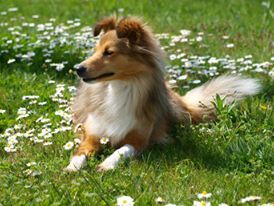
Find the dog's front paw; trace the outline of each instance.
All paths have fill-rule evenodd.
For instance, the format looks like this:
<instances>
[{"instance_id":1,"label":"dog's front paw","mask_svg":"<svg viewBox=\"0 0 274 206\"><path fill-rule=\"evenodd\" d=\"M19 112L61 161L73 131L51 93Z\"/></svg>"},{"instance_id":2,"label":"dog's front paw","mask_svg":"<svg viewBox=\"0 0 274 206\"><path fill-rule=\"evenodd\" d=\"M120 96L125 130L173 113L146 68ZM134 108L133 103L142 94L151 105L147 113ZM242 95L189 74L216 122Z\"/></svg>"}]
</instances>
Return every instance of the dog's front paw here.
<instances>
[{"instance_id":1,"label":"dog's front paw","mask_svg":"<svg viewBox=\"0 0 274 206\"><path fill-rule=\"evenodd\" d=\"M64 171L69 172L74 172L78 171L86 165L87 159L85 155L81 155L79 156L73 156L71 160L69 165L65 168L64 167Z\"/></svg>"},{"instance_id":2,"label":"dog's front paw","mask_svg":"<svg viewBox=\"0 0 274 206\"><path fill-rule=\"evenodd\" d=\"M100 164L100 165L97 166L96 170L99 172L105 172L109 170L112 170L116 167L110 166L108 166Z\"/></svg>"},{"instance_id":3,"label":"dog's front paw","mask_svg":"<svg viewBox=\"0 0 274 206\"><path fill-rule=\"evenodd\" d=\"M115 169L116 165L110 162L107 162L105 161L103 162L99 165L98 165L96 169L97 169L98 172L106 172L106 171Z\"/></svg>"}]
</instances>

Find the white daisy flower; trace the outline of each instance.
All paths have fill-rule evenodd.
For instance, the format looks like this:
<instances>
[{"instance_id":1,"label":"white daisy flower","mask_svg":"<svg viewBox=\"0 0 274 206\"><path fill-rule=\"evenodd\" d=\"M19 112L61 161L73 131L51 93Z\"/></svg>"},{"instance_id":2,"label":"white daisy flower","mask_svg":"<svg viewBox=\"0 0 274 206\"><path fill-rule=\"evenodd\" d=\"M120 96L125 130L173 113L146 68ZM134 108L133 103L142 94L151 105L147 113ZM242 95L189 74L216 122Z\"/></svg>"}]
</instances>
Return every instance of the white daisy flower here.
<instances>
[{"instance_id":1,"label":"white daisy flower","mask_svg":"<svg viewBox=\"0 0 274 206\"><path fill-rule=\"evenodd\" d=\"M39 15L32 15L32 18L36 19L39 18Z\"/></svg>"},{"instance_id":2,"label":"white daisy flower","mask_svg":"<svg viewBox=\"0 0 274 206\"><path fill-rule=\"evenodd\" d=\"M194 201L193 204L193 206L211 206L211 203L210 202L202 201Z\"/></svg>"},{"instance_id":3,"label":"white daisy flower","mask_svg":"<svg viewBox=\"0 0 274 206\"><path fill-rule=\"evenodd\" d=\"M233 48L234 46L234 44L232 43L228 43L230 44L226 44L226 48Z\"/></svg>"},{"instance_id":4,"label":"white daisy flower","mask_svg":"<svg viewBox=\"0 0 274 206\"><path fill-rule=\"evenodd\" d=\"M192 63L188 61L187 60L184 64L184 67L187 68L191 68L192 67Z\"/></svg>"},{"instance_id":5,"label":"white daisy flower","mask_svg":"<svg viewBox=\"0 0 274 206\"><path fill-rule=\"evenodd\" d=\"M16 60L14 59L9 59L7 63L8 64L14 63Z\"/></svg>"},{"instance_id":6,"label":"white daisy flower","mask_svg":"<svg viewBox=\"0 0 274 206\"><path fill-rule=\"evenodd\" d=\"M5 110L0 109L0 114L3 114L7 111Z\"/></svg>"},{"instance_id":7,"label":"white daisy flower","mask_svg":"<svg viewBox=\"0 0 274 206\"><path fill-rule=\"evenodd\" d=\"M129 196L121 196L117 198L117 206L132 206L134 205L134 201L133 198L132 198Z\"/></svg>"},{"instance_id":8,"label":"white daisy flower","mask_svg":"<svg viewBox=\"0 0 274 206\"><path fill-rule=\"evenodd\" d=\"M47 102L39 102L38 104L39 106L43 106L47 104Z\"/></svg>"},{"instance_id":9,"label":"white daisy flower","mask_svg":"<svg viewBox=\"0 0 274 206\"><path fill-rule=\"evenodd\" d=\"M18 11L18 8L14 7L13 8L9 8L8 11L10 12L14 12Z\"/></svg>"},{"instance_id":10,"label":"white daisy flower","mask_svg":"<svg viewBox=\"0 0 274 206\"><path fill-rule=\"evenodd\" d=\"M33 171L31 169L27 169L22 172L27 175L33 174L32 173Z\"/></svg>"},{"instance_id":11,"label":"white daisy flower","mask_svg":"<svg viewBox=\"0 0 274 206\"><path fill-rule=\"evenodd\" d=\"M33 161L28 163L27 162L26 166L29 167L33 166L37 164L37 163Z\"/></svg>"},{"instance_id":12,"label":"white daisy flower","mask_svg":"<svg viewBox=\"0 0 274 206\"><path fill-rule=\"evenodd\" d=\"M170 60L174 60L178 57L174 54L171 54L169 57Z\"/></svg>"},{"instance_id":13,"label":"white daisy flower","mask_svg":"<svg viewBox=\"0 0 274 206\"><path fill-rule=\"evenodd\" d=\"M200 36L198 36L197 38L196 36L196 41L199 42L203 40L204 39Z\"/></svg>"},{"instance_id":14,"label":"white daisy flower","mask_svg":"<svg viewBox=\"0 0 274 206\"><path fill-rule=\"evenodd\" d=\"M191 31L189 30L182 29L184 30L180 30L180 32L182 36L186 36L190 35Z\"/></svg>"},{"instance_id":15,"label":"white daisy flower","mask_svg":"<svg viewBox=\"0 0 274 206\"><path fill-rule=\"evenodd\" d=\"M177 78L179 80L183 80L187 79L188 76L186 75L182 75Z\"/></svg>"},{"instance_id":16,"label":"white daisy flower","mask_svg":"<svg viewBox=\"0 0 274 206\"><path fill-rule=\"evenodd\" d=\"M37 102L37 100L32 100L34 101L30 101L29 104L30 105L36 104Z\"/></svg>"},{"instance_id":17,"label":"white daisy flower","mask_svg":"<svg viewBox=\"0 0 274 206\"><path fill-rule=\"evenodd\" d=\"M5 147L4 146L4 150L8 153L15 152L18 150L13 146L15 145L9 145Z\"/></svg>"},{"instance_id":18,"label":"white daisy flower","mask_svg":"<svg viewBox=\"0 0 274 206\"><path fill-rule=\"evenodd\" d=\"M261 197L259 196L247 196L249 197L242 198L240 201L240 203L244 203L257 201L261 200Z\"/></svg>"},{"instance_id":19,"label":"white daisy flower","mask_svg":"<svg viewBox=\"0 0 274 206\"><path fill-rule=\"evenodd\" d=\"M48 83L50 84L54 84L56 82L53 80L49 80Z\"/></svg>"},{"instance_id":20,"label":"white daisy flower","mask_svg":"<svg viewBox=\"0 0 274 206\"><path fill-rule=\"evenodd\" d=\"M24 96L23 95L22 100L34 100L39 98L39 96L35 95L26 95L28 96Z\"/></svg>"},{"instance_id":21,"label":"white daisy flower","mask_svg":"<svg viewBox=\"0 0 274 206\"><path fill-rule=\"evenodd\" d=\"M198 195L196 196L200 199L206 199L211 197L212 195L212 193L208 193L205 191L201 193L196 194Z\"/></svg>"},{"instance_id":22,"label":"white daisy flower","mask_svg":"<svg viewBox=\"0 0 274 206\"><path fill-rule=\"evenodd\" d=\"M36 170L32 172L31 175L31 176L36 177L34 176L39 176L43 173L37 170Z\"/></svg>"},{"instance_id":23,"label":"white daisy flower","mask_svg":"<svg viewBox=\"0 0 274 206\"><path fill-rule=\"evenodd\" d=\"M168 81L169 83L169 84L173 85L177 83L177 81L173 79L172 79Z\"/></svg>"},{"instance_id":24,"label":"white daisy flower","mask_svg":"<svg viewBox=\"0 0 274 206\"><path fill-rule=\"evenodd\" d=\"M74 147L74 143L71 141L68 142L63 146L65 150L70 150Z\"/></svg>"},{"instance_id":25,"label":"white daisy flower","mask_svg":"<svg viewBox=\"0 0 274 206\"><path fill-rule=\"evenodd\" d=\"M155 200L155 202L159 204L160 203L164 203L166 201L161 197L157 197Z\"/></svg>"},{"instance_id":26,"label":"white daisy flower","mask_svg":"<svg viewBox=\"0 0 274 206\"><path fill-rule=\"evenodd\" d=\"M54 144L51 142L44 142L43 144L44 146L48 146Z\"/></svg>"},{"instance_id":27,"label":"white daisy flower","mask_svg":"<svg viewBox=\"0 0 274 206\"><path fill-rule=\"evenodd\" d=\"M193 84L197 84L201 83L201 80L193 80L192 82Z\"/></svg>"},{"instance_id":28,"label":"white daisy flower","mask_svg":"<svg viewBox=\"0 0 274 206\"><path fill-rule=\"evenodd\" d=\"M108 143L109 142L109 138L105 137L101 137L103 138L100 138L100 143L104 145Z\"/></svg>"}]
</instances>

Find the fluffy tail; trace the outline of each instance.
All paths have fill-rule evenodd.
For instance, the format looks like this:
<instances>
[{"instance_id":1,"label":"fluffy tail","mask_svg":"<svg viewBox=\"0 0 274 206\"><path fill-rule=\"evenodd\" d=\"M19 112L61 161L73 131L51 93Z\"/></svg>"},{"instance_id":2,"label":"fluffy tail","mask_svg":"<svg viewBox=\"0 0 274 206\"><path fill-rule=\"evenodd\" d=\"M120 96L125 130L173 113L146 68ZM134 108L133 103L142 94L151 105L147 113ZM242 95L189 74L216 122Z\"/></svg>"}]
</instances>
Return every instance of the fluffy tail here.
<instances>
[{"instance_id":1,"label":"fluffy tail","mask_svg":"<svg viewBox=\"0 0 274 206\"><path fill-rule=\"evenodd\" d=\"M215 119L215 108L213 103L217 94L223 99L225 104L230 104L234 102L238 101L248 96L257 94L260 90L261 86L257 79L252 79L234 75L224 75L210 81L198 87L193 89L186 93L187 94L181 98L183 102L191 116L192 121L195 123L201 122L204 118L209 119Z\"/></svg>"}]
</instances>

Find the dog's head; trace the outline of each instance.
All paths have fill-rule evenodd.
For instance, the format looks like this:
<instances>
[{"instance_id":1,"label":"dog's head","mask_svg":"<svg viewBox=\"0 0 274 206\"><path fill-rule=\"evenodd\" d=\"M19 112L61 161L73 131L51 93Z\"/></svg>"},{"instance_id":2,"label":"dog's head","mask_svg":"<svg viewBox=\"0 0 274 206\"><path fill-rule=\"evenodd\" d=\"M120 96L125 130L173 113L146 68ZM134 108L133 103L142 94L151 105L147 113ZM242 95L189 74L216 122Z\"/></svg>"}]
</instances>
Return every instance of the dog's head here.
<instances>
[{"instance_id":1,"label":"dog's head","mask_svg":"<svg viewBox=\"0 0 274 206\"><path fill-rule=\"evenodd\" d=\"M104 19L97 24L94 29L94 35L97 36L103 31L104 32L94 50L94 54L80 64L77 70L77 74L83 79L83 81L88 83L96 81L106 81L118 79L122 80L124 79L128 79L140 74L148 74L152 72L156 69L158 62L162 54L156 40L155 40L151 31L139 18L129 17L119 20L114 17L110 17Z\"/></svg>"}]
</instances>

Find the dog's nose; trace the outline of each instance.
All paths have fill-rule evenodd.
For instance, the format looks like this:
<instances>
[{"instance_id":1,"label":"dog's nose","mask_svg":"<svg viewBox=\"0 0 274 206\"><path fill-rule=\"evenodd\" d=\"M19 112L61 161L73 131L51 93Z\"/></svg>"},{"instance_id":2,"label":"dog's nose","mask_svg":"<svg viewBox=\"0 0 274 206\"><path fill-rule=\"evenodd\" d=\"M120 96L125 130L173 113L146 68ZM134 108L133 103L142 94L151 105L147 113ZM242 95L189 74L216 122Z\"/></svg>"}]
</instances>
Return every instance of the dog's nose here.
<instances>
[{"instance_id":1,"label":"dog's nose","mask_svg":"<svg viewBox=\"0 0 274 206\"><path fill-rule=\"evenodd\" d=\"M87 69L83 66L80 66L79 69L78 67L76 71L79 76L81 76L85 73Z\"/></svg>"}]
</instances>

